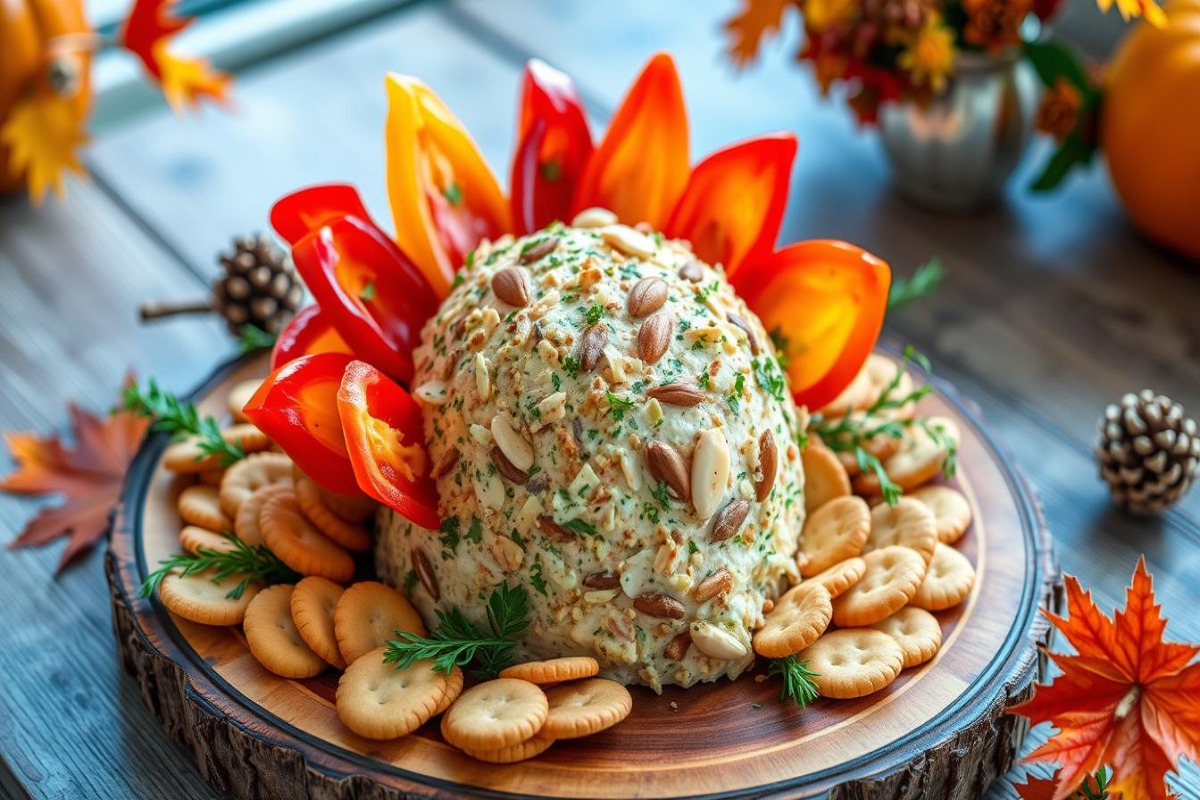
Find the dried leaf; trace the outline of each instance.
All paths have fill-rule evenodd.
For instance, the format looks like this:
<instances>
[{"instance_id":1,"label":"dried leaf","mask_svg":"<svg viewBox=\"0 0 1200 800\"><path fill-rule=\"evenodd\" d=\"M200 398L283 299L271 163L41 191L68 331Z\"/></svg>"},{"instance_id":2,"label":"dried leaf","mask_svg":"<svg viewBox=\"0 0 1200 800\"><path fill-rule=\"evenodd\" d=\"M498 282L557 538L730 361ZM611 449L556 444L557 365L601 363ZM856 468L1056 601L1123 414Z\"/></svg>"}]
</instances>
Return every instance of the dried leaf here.
<instances>
[{"instance_id":1,"label":"dried leaf","mask_svg":"<svg viewBox=\"0 0 1200 800\"><path fill-rule=\"evenodd\" d=\"M137 0L127 19L121 35L121 45L139 57L147 71L161 84L166 100L177 113L197 104L201 97L208 97L217 102L226 100L230 76L212 69L208 61L202 58L185 58L168 52L171 37L184 29L192 22L192 18L177 16L174 11L175 0Z\"/></svg>"},{"instance_id":2,"label":"dried leaf","mask_svg":"<svg viewBox=\"0 0 1200 800\"><path fill-rule=\"evenodd\" d=\"M1073 576L1066 576L1068 617L1047 616L1076 650L1077 655L1049 654L1063 672L1050 685L1038 685L1032 699L1011 709L1036 723L1049 722L1060 730L1026 757L1026 761L1055 761L1063 767L1054 800L1066 799L1103 764L1112 766L1111 790L1126 800L1168 800L1165 772L1177 770L1179 756L1184 755L1195 761L1200 757L1200 663L1190 664L1200 647L1163 641L1166 622L1154 597L1152 580L1141 558L1126 596L1126 606L1111 619L1102 613Z\"/></svg>"},{"instance_id":3,"label":"dried leaf","mask_svg":"<svg viewBox=\"0 0 1200 800\"><path fill-rule=\"evenodd\" d=\"M12 548L44 545L62 536L70 536L59 564L59 570L103 536L108 526L109 514L117 502L126 470L152 420L127 411L115 411L107 417L100 417L71 404L69 410L75 445L69 449L57 436L41 437L34 434L11 432L4 437L19 468L0 483L0 491L27 496L64 494L64 503L41 510L8 546Z\"/></svg>"},{"instance_id":4,"label":"dried leaf","mask_svg":"<svg viewBox=\"0 0 1200 800\"><path fill-rule=\"evenodd\" d=\"M732 40L728 51L738 69L744 67L755 58L764 38L777 34L781 28L783 15L786 9L795 0L743 0L744 6L738 14L726 21L725 26Z\"/></svg>"},{"instance_id":5,"label":"dried leaf","mask_svg":"<svg viewBox=\"0 0 1200 800\"><path fill-rule=\"evenodd\" d=\"M0 131L0 140L11 149L10 163L2 166L14 175L26 174L30 195L35 204L40 204L51 187L59 198L64 194L63 177L68 170L82 176L84 172L77 150L88 140L82 128L83 120L76 110L73 99L51 93L33 92L18 102L11 110L8 120Z\"/></svg>"}]
</instances>

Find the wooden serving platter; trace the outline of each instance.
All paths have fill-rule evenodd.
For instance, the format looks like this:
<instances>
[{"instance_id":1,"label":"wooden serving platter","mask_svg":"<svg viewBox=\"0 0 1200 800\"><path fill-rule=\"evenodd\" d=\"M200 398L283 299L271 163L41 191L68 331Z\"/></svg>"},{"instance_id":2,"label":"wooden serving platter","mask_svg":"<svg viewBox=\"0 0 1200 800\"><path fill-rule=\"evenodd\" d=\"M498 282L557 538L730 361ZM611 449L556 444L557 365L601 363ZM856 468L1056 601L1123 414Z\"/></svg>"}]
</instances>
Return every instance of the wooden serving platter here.
<instances>
[{"instance_id":1,"label":"wooden serving platter","mask_svg":"<svg viewBox=\"0 0 1200 800\"><path fill-rule=\"evenodd\" d=\"M585 739L559 743L533 760L505 767L478 763L442 741L434 723L395 742L371 742L351 734L338 722L333 705L337 672L309 680L285 680L268 673L251 657L239 628L206 628L171 616L157 600L138 597L138 586L157 562L178 550L177 484L159 462L168 437L151 434L134 460L114 523L106 562L119 652L127 669L138 678L144 700L170 735L193 750L203 775L220 789L241 798L316 796L329 798L470 797L703 797L974 798L1010 766L1026 732L1022 720L1003 711L1026 694L1043 665L1037 646L1046 642L1050 629L1038 606L1057 606L1058 575L1047 532L1029 486L973 410L950 387L935 381L937 391L923 401L922 412L951 416L962 431L956 484L971 501L975 521L959 546L977 567L974 592L960 607L940 614L944 644L935 660L906 672L887 689L856 701L821 700L804 711L777 700L777 680L756 680L760 669L737 680L664 691L661 696L636 686L633 715L613 729ZM202 413L225 417L225 391L236 381L266 374L266 358L241 359L218 371L193 397Z\"/></svg>"}]
</instances>

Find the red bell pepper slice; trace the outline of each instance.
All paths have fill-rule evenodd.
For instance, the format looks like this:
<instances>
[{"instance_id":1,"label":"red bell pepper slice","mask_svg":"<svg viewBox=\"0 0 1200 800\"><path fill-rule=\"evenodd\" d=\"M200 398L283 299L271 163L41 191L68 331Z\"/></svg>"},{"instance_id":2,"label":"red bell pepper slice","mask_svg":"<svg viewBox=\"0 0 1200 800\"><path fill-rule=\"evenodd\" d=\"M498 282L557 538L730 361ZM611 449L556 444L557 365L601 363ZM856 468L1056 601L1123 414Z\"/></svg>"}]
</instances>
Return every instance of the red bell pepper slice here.
<instances>
[{"instance_id":1,"label":"red bell pepper slice","mask_svg":"<svg viewBox=\"0 0 1200 800\"><path fill-rule=\"evenodd\" d=\"M694 168L682 197L665 229L666 236L690 241L697 256L707 262L723 264L727 275L731 277L746 260L770 252L778 235L787 200L792 166L797 149L797 139L792 133L777 133L748 140L714 152Z\"/></svg>"},{"instance_id":2,"label":"red bell pepper slice","mask_svg":"<svg viewBox=\"0 0 1200 800\"><path fill-rule=\"evenodd\" d=\"M426 529L437 530L440 526L436 485L429 474L428 458L425 450L422 413L419 406L405 390L374 367L361 361L352 361L346 369L337 393L337 406L353 471L361 490L378 501L392 508L412 522Z\"/></svg>"},{"instance_id":3,"label":"red bell pepper slice","mask_svg":"<svg viewBox=\"0 0 1200 800\"><path fill-rule=\"evenodd\" d=\"M358 486L347 449L337 408L337 393L351 356L341 353L318 353L291 360L271 373L243 408L246 417L281 447L303 471L324 488L341 494L357 494Z\"/></svg>"},{"instance_id":4,"label":"red bell pepper slice","mask_svg":"<svg viewBox=\"0 0 1200 800\"><path fill-rule=\"evenodd\" d=\"M280 236L293 245L311 231L345 216L353 216L369 223L371 219L356 189L349 184L326 184L313 186L298 190L282 197L273 206L270 213L270 224Z\"/></svg>"},{"instance_id":5,"label":"red bell pepper slice","mask_svg":"<svg viewBox=\"0 0 1200 800\"><path fill-rule=\"evenodd\" d=\"M412 352L418 343L420 330L425 321L436 312L438 301L427 279L390 239L369 222L348 216L333 221L306 235L292 249L293 262L320 306L340 335L357 356L368 360L399 380L409 381L413 374Z\"/></svg>"},{"instance_id":6,"label":"red bell pepper slice","mask_svg":"<svg viewBox=\"0 0 1200 800\"><path fill-rule=\"evenodd\" d=\"M272 351L271 370L276 369L289 361L304 355L322 352L352 353L350 347L335 329L328 315L323 313L318 305L314 304L304 308L289 321L278 336Z\"/></svg>"},{"instance_id":7,"label":"red bell pepper slice","mask_svg":"<svg viewBox=\"0 0 1200 800\"><path fill-rule=\"evenodd\" d=\"M796 403L815 410L830 402L855 378L877 341L884 317L890 283L890 269L887 263L854 245L835 240L812 240L796 243L745 265L734 280L735 288L771 334L780 357L781 367L787 372Z\"/></svg>"},{"instance_id":8,"label":"red bell pepper slice","mask_svg":"<svg viewBox=\"0 0 1200 800\"><path fill-rule=\"evenodd\" d=\"M523 80L517 142L513 157L510 185L511 216L516 234L523 235L539 230L556 220L569 221L572 200L577 183L593 151L593 144L581 100L570 78L539 59L527 61Z\"/></svg>"},{"instance_id":9,"label":"red bell pepper slice","mask_svg":"<svg viewBox=\"0 0 1200 800\"><path fill-rule=\"evenodd\" d=\"M673 60L668 54L658 53L649 60L617 110L600 145L596 149L579 182L573 205L574 212L594 205L614 211L621 221L631 225L644 221L657 229L664 227L684 190L689 175L688 124L679 77Z\"/></svg>"}]
</instances>

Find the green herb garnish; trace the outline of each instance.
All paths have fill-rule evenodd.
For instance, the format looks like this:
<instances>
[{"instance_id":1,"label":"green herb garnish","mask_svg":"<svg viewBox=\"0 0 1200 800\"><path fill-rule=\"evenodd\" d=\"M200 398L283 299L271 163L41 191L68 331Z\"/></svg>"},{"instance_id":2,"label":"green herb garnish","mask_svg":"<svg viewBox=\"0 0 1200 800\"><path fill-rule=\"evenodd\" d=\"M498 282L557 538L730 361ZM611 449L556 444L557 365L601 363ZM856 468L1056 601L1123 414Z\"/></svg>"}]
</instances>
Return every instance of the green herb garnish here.
<instances>
[{"instance_id":1,"label":"green herb garnish","mask_svg":"<svg viewBox=\"0 0 1200 800\"><path fill-rule=\"evenodd\" d=\"M240 354L245 355L263 349L271 348L275 345L277 337L252 324L246 323L241 326L238 344Z\"/></svg>"},{"instance_id":2,"label":"green herb garnish","mask_svg":"<svg viewBox=\"0 0 1200 800\"><path fill-rule=\"evenodd\" d=\"M302 577L288 567L263 545L251 546L230 533L223 533L235 545L232 550L222 552L200 547L195 554L179 553L159 562L159 567L148 575L140 589L140 595L144 597L151 595L170 572L177 570L182 577L211 570L213 574L212 581L216 583L233 576L241 576L242 580L226 595L232 599L240 598L249 584L258 581L265 584L294 583Z\"/></svg>"},{"instance_id":3,"label":"green herb garnish","mask_svg":"<svg viewBox=\"0 0 1200 800\"><path fill-rule=\"evenodd\" d=\"M797 661L793 654L783 658L769 660L768 675L772 676L779 675L782 679L780 700L790 699L802 708L806 708L820 696L813 678L820 675L809 670L806 661Z\"/></svg>"},{"instance_id":4,"label":"green herb garnish","mask_svg":"<svg viewBox=\"0 0 1200 800\"><path fill-rule=\"evenodd\" d=\"M182 401L173 394L159 388L151 379L144 389L135 382L124 388L122 395L123 408L141 416L156 419L152 430L170 433L174 438L181 438L187 435L197 436L201 455L198 459L211 455L216 456L222 466L227 466L244 458L246 454L238 441L231 442L223 437L215 419L211 417L200 417L194 405Z\"/></svg>"},{"instance_id":5,"label":"green herb garnish","mask_svg":"<svg viewBox=\"0 0 1200 800\"><path fill-rule=\"evenodd\" d=\"M933 293L937 289L946 272L937 258L930 260L916 269L912 276L907 278L901 277L894 280L889 290L887 305L889 310L906 306L917 300Z\"/></svg>"},{"instance_id":6,"label":"green herb garnish","mask_svg":"<svg viewBox=\"0 0 1200 800\"><path fill-rule=\"evenodd\" d=\"M606 397L612 416L617 422L623 419L625 412L634 409L635 405L633 401L619 397L611 392L606 390Z\"/></svg>"}]
</instances>

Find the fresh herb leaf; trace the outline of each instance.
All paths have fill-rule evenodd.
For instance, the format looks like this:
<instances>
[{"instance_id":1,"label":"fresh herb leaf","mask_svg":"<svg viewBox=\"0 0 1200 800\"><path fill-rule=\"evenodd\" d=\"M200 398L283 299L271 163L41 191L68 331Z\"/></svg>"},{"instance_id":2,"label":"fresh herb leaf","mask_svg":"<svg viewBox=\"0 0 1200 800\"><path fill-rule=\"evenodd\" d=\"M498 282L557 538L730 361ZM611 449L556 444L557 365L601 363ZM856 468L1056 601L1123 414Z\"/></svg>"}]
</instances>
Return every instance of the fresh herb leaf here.
<instances>
[{"instance_id":1,"label":"fresh herb leaf","mask_svg":"<svg viewBox=\"0 0 1200 800\"><path fill-rule=\"evenodd\" d=\"M277 337L252 324L246 323L241 326L239 340L239 352L244 355L263 349L271 348L275 345Z\"/></svg>"},{"instance_id":2,"label":"fresh herb leaf","mask_svg":"<svg viewBox=\"0 0 1200 800\"><path fill-rule=\"evenodd\" d=\"M456 182L451 182L442 192L443 196L449 201L452 206L457 207L461 205L463 198L461 189Z\"/></svg>"},{"instance_id":3,"label":"fresh herb leaf","mask_svg":"<svg viewBox=\"0 0 1200 800\"><path fill-rule=\"evenodd\" d=\"M223 467L245 458L246 453L237 440L230 442L224 438L215 419L211 417L200 417L194 405L182 401L173 394L162 389L151 379L144 389L135 382L126 387L122 394L123 408L141 416L156 419L152 430L170 433L174 438L192 435L198 437L198 446L203 457L211 455L216 456Z\"/></svg>"},{"instance_id":4,"label":"fresh herb leaf","mask_svg":"<svg viewBox=\"0 0 1200 800\"><path fill-rule=\"evenodd\" d=\"M545 181L552 183L557 182L562 177L561 167L558 161L551 159L540 164L540 174Z\"/></svg>"},{"instance_id":5,"label":"fresh herb leaf","mask_svg":"<svg viewBox=\"0 0 1200 800\"><path fill-rule=\"evenodd\" d=\"M584 313L586 326L591 326L597 324L604 315L605 311L604 306L597 302L593 302Z\"/></svg>"},{"instance_id":6,"label":"fresh herb leaf","mask_svg":"<svg viewBox=\"0 0 1200 800\"><path fill-rule=\"evenodd\" d=\"M594 526L581 519L572 519L562 524L566 527L578 533L586 535L596 535L597 531Z\"/></svg>"},{"instance_id":7,"label":"fresh herb leaf","mask_svg":"<svg viewBox=\"0 0 1200 800\"><path fill-rule=\"evenodd\" d=\"M370 302L375 298L376 294L375 282L368 282L363 288L359 296L363 302Z\"/></svg>"},{"instance_id":8,"label":"fresh herb leaf","mask_svg":"<svg viewBox=\"0 0 1200 800\"><path fill-rule=\"evenodd\" d=\"M230 533L223 533L234 545L232 550L222 552L200 547L196 553L179 553L159 562L158 568L149 574L140 587L140 596L146 597L152 594L167 575L177 569L182 577L211 570L213 583L235 576L241 576L242 580L226 595L232 599L240 598L249 584L256 581L266 584L294 583L302 577L289 568L263 545L251 546Z\"/></svg>"},{"instance_id":9,"label":"fresh herb leaf","mask_svg":"<svg viewBox=\"0 0 1200 800\"><path fill-rule=\"evenodd\" d=\"M659 503L663 510L668 510L670 506L670 499L667 486L664 482L658 482L652 491L652 495Z\"/></svg>"},{"instance_id":10,"label":"fresh herb leaf","mask_svg":"<svg viewBox=\"0 0 1200 800\"><path fill-rule=\"evenodd\" d=\"M563 368L571 378L576 378L581 365L580 360L577 358L569 355L563 358Z\"/></svg>"},{"instance_id":11,"label":"fresh herb leaf","mask_svg":"<svg viewBox=\"0 0 1200 800\"><path fill-rule=\"evenodd\" d=\"M820 696L813 678L820 675L809 670L807 661L797 661L793 654L784 658L769 660L768 675L773 676L778 675L782 678L780 700L790 699L802 708L806 708Z\"/></svg>"},{"instance_id":12,"label":"fresh herb leaf","mask_svg":"<svg viewBox=\"0 0 1200 800\"><path fill-rule=\"evenodd\" d=\"M888 295L887 306L889 310L906 306L917 300L932 294L938 287L945 275L945 271L940 261L935 258L918 267L910 277L898 277L892 283Z\"/></svg>"},{"instance_id":13,"label":"fresh herb leaf","mask_svg":"<svg viewBox=\"0 0 1200 800\"><path fill-rule=\"evenodd\" d=\"M403 587L406 594L411 593L418 581L418 576L415 570L411 569L404 575L403 582Z\"/></svg>"},{"instance_id":14,"label":"fresh herb leaf","mask_svg":"<svg viewBox=\"0 0 1200 800\"><path fill-rule=\"evenodd\" d=\"M544 596L548 596L547 585L543 575L543 567L540 557L540 553L535 558L530 573L530 580L535 589Z\"/></svg>"},{"instance_id":15,"label":"fresh herb leaf","mask_svg":"<svg viewBox=\"0 0 1200 800\"><path fill-rule=\"evenodd\" d=\"M780 368L785 371L788 367L790 362L790 339L783 332L782 327L775 327L769 333L776 355L776 359Z\"/></svg>"},{"instance_id":16,"label":"fresh herb leaf","mask_svg":"<svg viewBox=\"0 0 1200 800\"><path fill-rule=\"evenodd\" d=\"M625 412L634 409L635 405L633 401L619 397L611 392L606 390L606 398L610 408L610 412L616 421L620 421L624 418Z\"/></svg>"}]
</instances>

